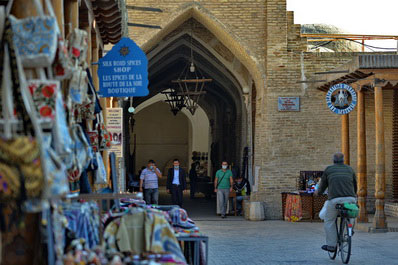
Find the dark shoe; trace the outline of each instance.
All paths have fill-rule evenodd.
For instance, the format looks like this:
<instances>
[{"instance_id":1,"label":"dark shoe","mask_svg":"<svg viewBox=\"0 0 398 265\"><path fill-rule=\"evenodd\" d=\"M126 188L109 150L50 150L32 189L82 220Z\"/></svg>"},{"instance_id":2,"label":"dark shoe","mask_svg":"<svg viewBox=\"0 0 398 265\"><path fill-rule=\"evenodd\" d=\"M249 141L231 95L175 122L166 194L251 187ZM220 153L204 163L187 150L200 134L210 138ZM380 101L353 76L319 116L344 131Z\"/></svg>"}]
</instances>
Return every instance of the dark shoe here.
<instances>
[{"instance_id":1,"label":"dark shoe","mask_svg":"<svg viewBox=\"0 0 398 265\"><path fill-rule=\"evenodd\" d=\"M333 252L337 251L336 250L336 247L325 245L324 244L321 248L326 251Z\"/></svg>"},{"instance_id":2,"label":"dark shoe","mask_svg":"<svg viewBox=\"0 0 398 265\"><path fill-rule=\"evenodd\" d=\"M227 217L225 215L221 215L221 218L224 219Z\"/></svg>"}]
</instances>

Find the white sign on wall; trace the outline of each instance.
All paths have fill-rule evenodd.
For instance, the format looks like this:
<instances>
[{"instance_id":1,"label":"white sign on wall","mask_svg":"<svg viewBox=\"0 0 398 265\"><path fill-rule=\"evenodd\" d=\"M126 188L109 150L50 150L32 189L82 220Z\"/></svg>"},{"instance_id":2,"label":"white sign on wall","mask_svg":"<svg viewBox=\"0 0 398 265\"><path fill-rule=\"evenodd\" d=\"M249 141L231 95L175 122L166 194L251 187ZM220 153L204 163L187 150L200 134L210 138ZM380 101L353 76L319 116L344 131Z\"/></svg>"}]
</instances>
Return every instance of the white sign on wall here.
<instances>
[{"instance_id":1,"label":"white sign on wall","mask_svg":"<svg viewBox=\"0 0 398 265\"><path fill-rule=\"evenodd\" d=\"M118 157L123 157L123 109L121 108L107 108L106 111L106 121L108 133L110 134L111 138L111 146L109 150L109 152L114 152L117 158Z\"/></svg>"},{"instance_id":2,"label":"white sign on wall","mask_svg":"<svg viewBox=\"0 0 398 265\"><path fill-rule=\"evenodd\" d=\"M300 98L298 97L278 97L278 111L300 111Z\"/></svg>"}]
</instances>

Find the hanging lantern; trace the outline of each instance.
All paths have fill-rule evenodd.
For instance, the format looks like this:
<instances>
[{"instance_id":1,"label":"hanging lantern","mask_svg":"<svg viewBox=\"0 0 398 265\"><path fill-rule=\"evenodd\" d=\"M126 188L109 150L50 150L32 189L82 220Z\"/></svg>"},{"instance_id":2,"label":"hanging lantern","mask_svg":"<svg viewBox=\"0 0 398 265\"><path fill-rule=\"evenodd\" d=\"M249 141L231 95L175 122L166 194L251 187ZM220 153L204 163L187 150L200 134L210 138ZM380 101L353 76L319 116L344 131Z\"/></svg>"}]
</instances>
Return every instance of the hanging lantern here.
<instances>
[{"instance_id":1,"label":"hanging lantern","mask_svg":"<svg viewBox=\"0 0 398 265\"><path fill-rule=\"evenodd\" d=\"M212 79L208 79L203 76L199 68L194 63L192 38L193 32L193 23L191 26L191 35L190 33L191 40L191 44L190 51L191 55L190 60L182 71L178 79L176 80L172 80L172 83L177 83L180 89L180 91L176 94L183 96L185 100L184 104L193 116L198 107L198 103L200 99L201 95L206 94L206 91L204 91L205 83L213 81Z\"/></svg>"},{"instance_id":2,"label":"hanging lantern","mask_svg":"<svg viewBox=\"0 0 398 265\"><path fill-rule=\"evenodd\" d=\"M170 88L165 91L160 92L166 96L166 98L165 102L166 102L169 104L171 112L175 115L184 107L185 107L184 101L185 101L183 96L179 95L178 94L175 89Z\"/></svg>"}]
</instances>

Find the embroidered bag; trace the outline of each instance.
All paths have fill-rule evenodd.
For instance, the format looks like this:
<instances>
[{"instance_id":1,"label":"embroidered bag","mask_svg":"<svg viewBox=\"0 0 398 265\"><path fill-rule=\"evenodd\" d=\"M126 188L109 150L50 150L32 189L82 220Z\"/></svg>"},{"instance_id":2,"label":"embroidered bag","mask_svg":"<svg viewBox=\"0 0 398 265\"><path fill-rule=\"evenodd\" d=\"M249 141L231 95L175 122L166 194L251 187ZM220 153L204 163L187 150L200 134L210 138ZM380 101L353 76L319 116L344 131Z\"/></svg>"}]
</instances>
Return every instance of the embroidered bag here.
<instances>
[{"instance_id":1,"label":"embroidered bag","mask_svg":"<svg viewBox=\"0 0 398 265\"><path fill-rule=\"evenodd\" d=\"M75 69L71 58L68 51L68 48L64 39L60 36L58 36L58 42L56 56L53 66L53 69L54 77L59 80L64 80L70 78L72 74Z\"/></svg>"},{"instance_id":2,"label":"embroidered bag","mask_svg":"<svg viewBox=\"0 0 398 265\"><path fill-rule=\"evenodd\" d=\"M55 113L56 97L60 90L60 85L59 81L53 80L45 80L28 80L28 87L31 94L38 114L39 114L40 118L46 121L53 121L55 117Z\"/></svg>"},{"instance_id":3,"label":"embroidered bag","mask_svg":"<svg viewBox=\"0 0 398 265\"><path fill-rule=\"evenodd\" d=\"M52 132L53 134L53 146L57 154L63 161L67 169L71 168L73 163L73 153L72 155L73 147L73 142L69 131L69 127L66 119L66 115L64 103L62 96L59 91L56 96L55 107L55 120Z\"/></svg>"},{"instance_id":4,"label":"embroidered bag","mask_svg":"<svg viewBox=\"0 0 398 265\"><path fill-rule=\"evenodd\" d=\"M5 201L18 199L21 203L27 199L39 199L42 195L45 182L44 174L41 162L41 148L37 140L27 135L18 135L8 139L0 138L0 174L2 183L0 193L0 201ZM3 53L9 48L12 88L8 86L1 88L5 90L13 90L13 99L17 114L22 120L24 129L26 133L30 132L34 133L33 125L31 119L35 115L29 116L26 108L27 98L22 96L22 90L19 79L19 68L15 54L10 21L6 19L5 26L5 34L3 38L7 45L1 47L0 52L0 63L4 62L4 56L8 57L8 53ZM1 77L0 80L4 78L2 68L0 72ZM6 99L4 102L8 102Z\"/></svg>"},{"instance_id":5,"label":"embroidered bag","mask_svg":"<svg viewBox=\"0 0 398 265\"><path fill-rule=\"evenodd\" d=\"M84 71L82 67L78 67L76 71L73 72L72 77L69 84L69 94L73 103L78 104L83 104L83 101L84 103L87 92L87 75L86 71Z\"/></svg>"},{"instance_id":6,"label":"embroidered bag","mask_svg":"<svg viewBox=\"0 0 398 265\"><path fill-rule=\"evenodd\" d=\"M95 184L107 184L107 174L102 157L101 153L100 152L96 152L95 155L98 165L98 167L95 173Z\"/></svg>"},{"instance_id":7,"label":"embroidered bag","mask_svg":"<svg viewBox=\"0 0 398 265\"><path fill-rule=\"evenodd\" d=\"M58 157L54 151L51 146L51 135L43 135L43 143L45 151L43 158L45 159L46 163L42 164L47 167L47 171L49 175L48 183L50 190L50 195L64 195L69 193L69 188L67 180L65 166Z\"/></svg>"},{"instance_id":8,"label":"embroidered bag","mask_svg":"<svg viewBox=\"0 0 398 265\"><path fill-rule=\"evenodd\" d=\"M51 4L49 0L45 0L45 3L50 15L45 15L41 4L39 0L33 0L34 3L39 16L26 18L22 19L18 19L11 15L9 16L14 34L13 35L13 39L17 54L18 54L21 59L23 65L27 67L50 67L54 60L57 48L58 30L57 21Z\"/></svg>"},{"instance_id":9,"label":"embroidered bag","mask_svg":"<svg viewBox=\"0 0 398 265\"><path fill-rule=\"evenodd\" d=\"M77 65L81 65L85 61L87 56L88 42L88 36L86 31L79 29L75 28L71 34L68 37L69 55L70 53L71 58L73 58L77 64Z\"/></svg>"},{"instance_id":10,"label":"embroidered bag","mask_svg":"<svg viewBox=\"0 0 398 265\"><path fill-rule=\"evenodd\" d=\"M102 112L99 114L97 114L97 127L99 138L99 144L100 150L106 150L110 148L111 144L111 136L108 132L104 123L103 118Z\"/></svg>"},{"instance_id":11,"label":"embroidered bag","mask_svg":"<svg viewBox=\"0 0 398 265\"><path fill-rule=\"evenodd\" d=\"M89 120L95 120L96 118L95 112L96 96L95 92L93 88L89 82L88 84L89 92L86 98L86 102L84 102L80 108L80 112L79 110L82 119Z\"/></svg>"}]
</instances>

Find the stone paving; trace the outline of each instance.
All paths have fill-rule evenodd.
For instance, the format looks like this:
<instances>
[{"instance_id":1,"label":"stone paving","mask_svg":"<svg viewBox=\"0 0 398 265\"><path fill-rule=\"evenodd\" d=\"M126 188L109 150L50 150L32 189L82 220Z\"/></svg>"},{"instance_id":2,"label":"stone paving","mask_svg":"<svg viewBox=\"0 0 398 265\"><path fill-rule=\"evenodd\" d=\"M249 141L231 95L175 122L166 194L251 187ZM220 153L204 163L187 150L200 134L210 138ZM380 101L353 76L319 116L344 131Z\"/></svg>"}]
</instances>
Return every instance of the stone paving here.
<instances>
[{"instance_id":1,"label":"stone paving","mask_svg":"<svg viewBox=\"0 0 398 265\"><path fill-rule=\"evenodd\" d=\"M327 253L319 248L325 241L323 223L309 223L305 222L293 223L281 221L263 221L259 222L247 221L242 217L228 216L227 220L214 215L215 211L214 199L209 201L202 198L191 200L186 197L184 206L192 218L196 221L202 232L210 237L209 265L242 265L251 264L255 265L266 264L298 264L302 265L321 264L342 264L339 255L334 261L329 259ZM398 264L398 233L373 234L357 230L353 238L353 249L350 264L362 265L366 264L383 265ZM162 204L170 203L170 198L163 193L161 200Z\"/></svg>"},{"instance_id":2,"label":"stone paving","mask_svg":"<svg viewBox=\"0 0 398 265\"><path fill-rule=\"evenodd\" d=\"M322 223L291 223L280 221L271 221L253 222L244 220L242 217L229 217L225 220L198 221L197 223L201 230L210 237L210 256L209 254L210 265L235 264L239 265L250 264L342 264L341 260L338 256L335 261L329 260L327 253L319 248L324 242L324 232ZM350 264L398 264L398 233L372 234L360 231L356 231L353 240L353 249Z\"/></svg>"}]
</instances>

